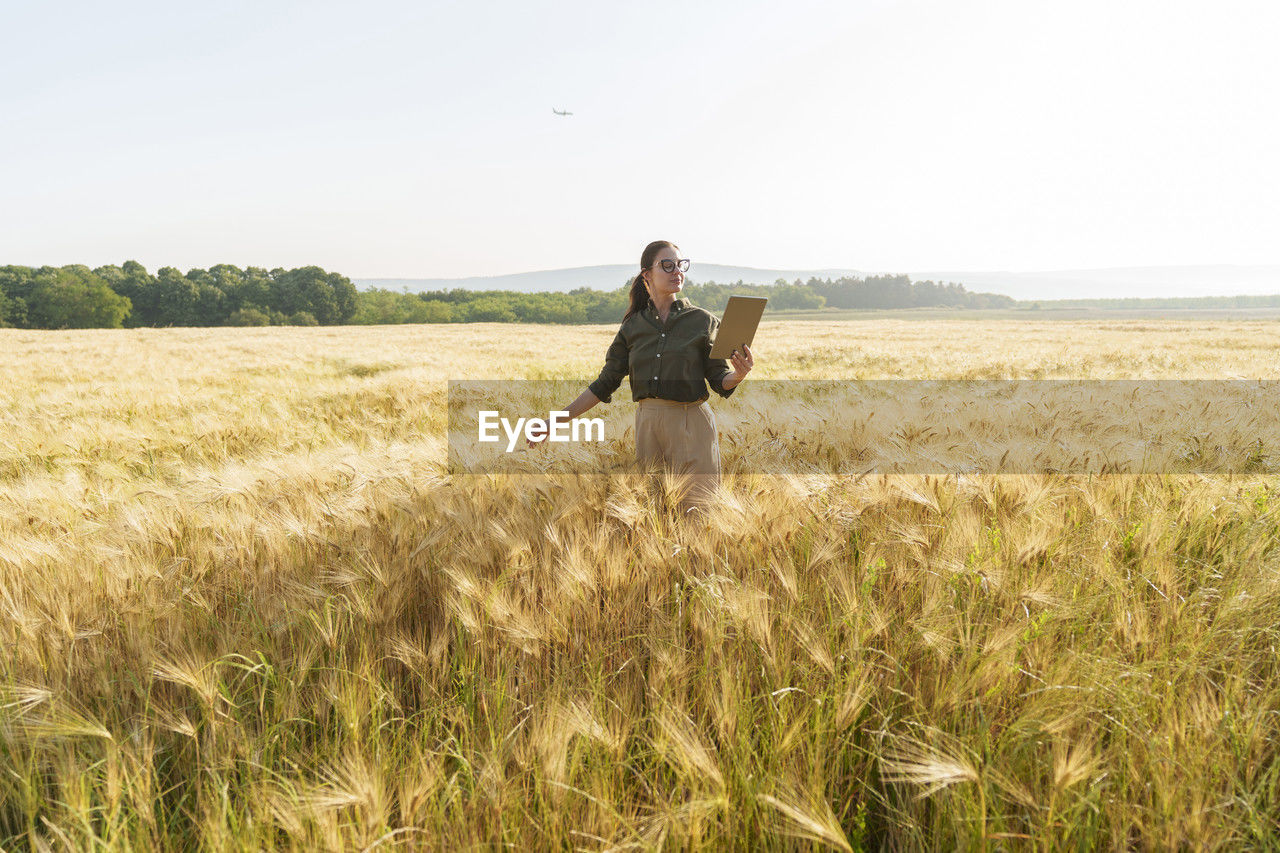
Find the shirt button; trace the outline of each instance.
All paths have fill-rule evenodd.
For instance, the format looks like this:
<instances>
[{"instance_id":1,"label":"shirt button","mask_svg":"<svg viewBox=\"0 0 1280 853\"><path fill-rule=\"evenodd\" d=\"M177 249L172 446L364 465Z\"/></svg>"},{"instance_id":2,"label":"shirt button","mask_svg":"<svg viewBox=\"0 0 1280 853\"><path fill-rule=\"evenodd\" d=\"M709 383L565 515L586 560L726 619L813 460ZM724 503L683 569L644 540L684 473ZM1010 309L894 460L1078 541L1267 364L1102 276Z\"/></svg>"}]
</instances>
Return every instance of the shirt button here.
<instances>
[{"instance_id":1,"label":"shirt button","mask_svg":"<svg viewBox=\"0 0 1280 853\"><path fill-rule=\"evenodd\" d=\"M661 353L658 353L656 357L660 358L661 357Z\"/></svg>"},{"instance_id":2,"label":"shirt button","mask_svg":"<svg viewBox=\"0 0 1280 853\"><path fill-rule=\"evenodd\" d=\"M655 376L654 375L653 380L657 380L657 378L659 377Z\"/></svg>"},{"instance_id":3,"label":"shirt button","mask_svg":"<svg viewBox=\"0 0 1280 853\"><path fill-rule=\"evenodd\" d=\"M665 338L665 333L660 333L660 337Z\"/></svg>"}]
</instances>

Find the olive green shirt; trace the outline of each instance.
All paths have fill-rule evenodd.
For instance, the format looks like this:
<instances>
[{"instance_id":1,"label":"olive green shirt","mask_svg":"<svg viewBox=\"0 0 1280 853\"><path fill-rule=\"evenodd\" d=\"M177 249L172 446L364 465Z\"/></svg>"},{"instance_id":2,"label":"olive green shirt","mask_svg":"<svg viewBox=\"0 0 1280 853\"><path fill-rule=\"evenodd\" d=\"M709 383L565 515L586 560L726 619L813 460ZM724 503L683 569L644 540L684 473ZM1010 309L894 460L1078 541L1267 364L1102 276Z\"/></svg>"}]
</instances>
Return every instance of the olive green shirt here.
<instances>
[{"instance_id":1,"label":"olive green shirt","mask_svg":"<svg viewBox=\"0 0 1280 853\"><path fill-rule=\"evenodd\" d=\"M652 303L624 320L606 354L605 365L598 378L587 387L602 402L610 402L623 377L629 375L633 402L652 397L681 402L695 402L707 398L707 386L726 399L736 387L725 390L722 380L732 372L726 359L710 359L711 346L720 322L713 314L682 299L675 299L664 325Z\"/></svg>"}]
</instances>

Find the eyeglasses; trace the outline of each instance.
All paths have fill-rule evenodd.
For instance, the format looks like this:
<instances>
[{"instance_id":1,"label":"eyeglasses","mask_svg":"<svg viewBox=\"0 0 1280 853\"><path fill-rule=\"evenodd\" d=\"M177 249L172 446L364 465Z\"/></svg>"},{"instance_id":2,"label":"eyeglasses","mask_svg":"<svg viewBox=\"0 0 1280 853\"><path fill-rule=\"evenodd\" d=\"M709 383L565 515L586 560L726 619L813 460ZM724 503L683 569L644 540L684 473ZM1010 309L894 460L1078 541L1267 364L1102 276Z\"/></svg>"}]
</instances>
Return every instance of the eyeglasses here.
<instances>
[{"instance_id":1,"label":"eyeglasses","mask_svg":"<svg viewBox=\"0 0 1280 853\"><path fill-rule=\"evenodd\" d=\"M678 265L682 272L688 272L691 263L689 259L682 259L675 261L669 259L665 259L660 262L661 269L668 274L673 273Z\"/></svg>"}]
</instances>

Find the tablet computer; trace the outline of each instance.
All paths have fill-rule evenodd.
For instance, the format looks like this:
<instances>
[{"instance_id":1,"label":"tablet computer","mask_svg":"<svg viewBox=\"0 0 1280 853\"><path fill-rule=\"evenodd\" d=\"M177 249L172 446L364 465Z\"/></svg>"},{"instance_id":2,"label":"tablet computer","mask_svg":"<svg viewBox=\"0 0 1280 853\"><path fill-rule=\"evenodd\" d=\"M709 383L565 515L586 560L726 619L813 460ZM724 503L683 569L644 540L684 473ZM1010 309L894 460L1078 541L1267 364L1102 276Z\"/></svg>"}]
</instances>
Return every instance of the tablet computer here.
<instances>
[{"instance_id":1,"label":"tablet computer","mask_svg":"<svg viewBox=\"0 0 1280 853\"><path fill-rule=\"evenodd\" d=\"M749 345L752 341L768 297L738 296L730 296L726 307L710 354L711 358L729 358L734 350L745 344Z\"/></svg>"}]
</instances>

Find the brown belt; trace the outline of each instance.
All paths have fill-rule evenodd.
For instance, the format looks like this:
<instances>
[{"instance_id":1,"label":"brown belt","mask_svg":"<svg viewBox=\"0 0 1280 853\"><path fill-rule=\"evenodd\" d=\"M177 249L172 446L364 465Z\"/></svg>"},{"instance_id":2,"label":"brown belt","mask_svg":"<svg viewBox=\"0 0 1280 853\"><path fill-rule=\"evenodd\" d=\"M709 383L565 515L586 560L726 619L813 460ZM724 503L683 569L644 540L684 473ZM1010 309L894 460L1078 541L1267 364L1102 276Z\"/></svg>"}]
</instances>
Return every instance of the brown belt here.
<instances>
[{"instance_id":1,"label":"brown belt","mask_svg":"<svg viewBox=\"0 0 1280 853\"><path fill-rule=\"evenodd\" d=\"M704 397L696 401L689 402L675 401L658 398L643 398L637 401L638 404L645 404L670 407L680 407L684 408L701 405L707 401L708 397Z\"/></svg>"}]
</instances>

